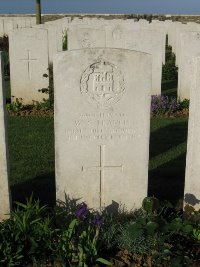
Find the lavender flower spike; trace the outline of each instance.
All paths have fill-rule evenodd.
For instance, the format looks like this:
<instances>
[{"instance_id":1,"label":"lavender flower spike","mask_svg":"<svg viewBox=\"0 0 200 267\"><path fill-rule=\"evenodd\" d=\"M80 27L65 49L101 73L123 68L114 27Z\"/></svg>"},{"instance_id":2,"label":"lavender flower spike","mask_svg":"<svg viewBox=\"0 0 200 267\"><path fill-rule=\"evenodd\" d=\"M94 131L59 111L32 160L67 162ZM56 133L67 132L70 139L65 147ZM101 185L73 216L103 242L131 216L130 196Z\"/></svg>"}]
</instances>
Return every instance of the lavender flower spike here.
<instances>
[{"instance_id":1,"label":"lavender flower spike","mask_svg":"<svg viewBox=\"0 0 200 267\"><path fill-rule=\"evenodd\" d=\"M75 216L80 219L85 219L89 211L88 208L87 204L83 202L81 205L74 213Z\"/></svg>"}]
</instances>

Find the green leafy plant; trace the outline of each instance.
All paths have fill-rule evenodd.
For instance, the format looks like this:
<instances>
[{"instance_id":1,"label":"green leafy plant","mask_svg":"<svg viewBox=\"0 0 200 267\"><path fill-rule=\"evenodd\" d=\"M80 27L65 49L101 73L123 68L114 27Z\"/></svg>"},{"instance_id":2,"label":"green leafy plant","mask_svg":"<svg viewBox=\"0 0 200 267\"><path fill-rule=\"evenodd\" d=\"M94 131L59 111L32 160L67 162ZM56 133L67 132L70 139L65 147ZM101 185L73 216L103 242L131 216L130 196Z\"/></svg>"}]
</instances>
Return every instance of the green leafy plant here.
<instances>
[{"instance_id":1,"label":"green leafy plant","mask_svg":"<svg viewBox=\"0 0 200 267\"><path fill-rule=\"evenodd\" d=\"M23 110L24 106L22 102L23 99L21 98L16 98L15 101L10 102L12 103L6 104L7 110L13 111L14 112L18 112L22 110Z\"/></svg>"},{"instance_id":2,"label":"green leafy plant","mask_svg":"<svg viewBox=\"0 0 200 267\"><path fill-rule=\"evenodd\" d=\"M71 221L69 225L64 228L67 228L63 230L59 239L59 245L57 253L59 254L59 258L62 258L62 262L63 266L75 266L84 267L91 266L95 262L99 262L106 265L111 265L110 262L102 258L98 257L98 250L97 246L99 235L100 228L102 220L99 214L93 215L90 213L85 203L81 203L83 204L76 210L74 214L75 218Z\"/></svg>"},{"instance_id":3,"label":"green leafy plant","mask_svg":"<svg viewBox=\"0 0 200 267\"><path fill-rule=\"evenodd\" d=\"M200 223L198 226L198 229L193 229L193 235L194 239L198 241L199 244L200 242Z\"/></svg>"},{"instance_id":4,"label":"green leafy plant","mask_svg":"<svg viewBox=\"0 0 200 267\"><path fill-rule=\"evenodd\" d=\"M189 109L190 100L189 99L185 99L181 101L179 99L179 104L181 109Z\"/></svg>"},{"instance_id":5,"label":"green leafy plant","mask_svg":"<svg viewBox=\"0 0 200 267\"><path fill-rule=\"evenodd\" d=\"M53 109L54 105L54 92L53 75L53 66L54 65L50 64L48 69L49 75L45 74L43 76L47 78L49 78L49 84L48 88L44 88L37 90L40 92L44 94L48 95L48 99L44 98L42 102L37 101L33 101L33 106L37 108L35 109Z\"/></svg>"},{"instance_id":6,"label":"green leafy plant","mask_svg":"<svg viewBox=\"0 0 200 267\"><path fill-rule=\"evenodd\" d=\"M34 201L32 196L26 203L27 204L17 203L16 211L12 211L10 215L10 219L0 224L0 238L1 242L0 257L0 263L4 263L4 266L15 266L16 263L21 266L25 263L34 263L42 261L45 262L46 259L48 259L52 252L53 248L53 242L56 231L51 228L51 221L50 217L46 214L47 210L46 206L40 207L39 201Z\"/></svg>"},{"instance_id":7,"label":"green leafy plant","mask_svg":"<svg viewBox=\"0 0 200 267\"><path fill-rule=\"evenodd\" d=\"M66 51L68 47L67 37L67 33L66 29L63 33L63 41L62 39L63 47L63 51Z\"/></svg>"},{"instance_id":8,"label":"green leafy plant","mask_svg":"<svg viewBox=\"0 0 200 267\"><path fill-rule=\"evenodd\" d=\"M172 52L172 48L170 46L166 45L166 60L164 65L163 63L162 70L162 80L164 81L168 81L177 80L178 76L178 67L177 67L175 62L176 60L175 54L173 53Z\"/></svg>"}]
</instances>

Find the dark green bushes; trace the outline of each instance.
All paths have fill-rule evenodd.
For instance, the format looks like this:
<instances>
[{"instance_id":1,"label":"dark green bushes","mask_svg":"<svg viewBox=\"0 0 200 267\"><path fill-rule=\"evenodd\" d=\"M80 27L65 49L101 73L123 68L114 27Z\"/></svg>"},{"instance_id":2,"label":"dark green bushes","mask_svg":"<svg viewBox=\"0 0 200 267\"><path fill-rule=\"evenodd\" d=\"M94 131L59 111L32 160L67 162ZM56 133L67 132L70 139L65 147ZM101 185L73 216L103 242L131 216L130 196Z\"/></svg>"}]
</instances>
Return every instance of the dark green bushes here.
<instances>
[{"instance_id":1,"label":"dark green bushes","mask_svg":"<svg viewBox=\"0 0 200 267\"><path fill-rule=\"evenodd\" d=\"M112 265L109 261L99 257L99 253L107 258L120 250L132 253L135 257L139 255L140 261L146 264L145 266L166 267L181 267L185 266L189 267L198 262L200 254L200 213L193 210L184 216L174 211L171 205L160 206L157 198L144 198L143 205L143 209L130 213L121 213L113 215L104 211L101 216L98 212L90 211L85 203L80 204L70 208L65 205L59 207L54 211L50 211L44 206L41 207L38 201L28 200L26 204L17 203L17 208L11 214L10 219L0 223L0 266L45 266L42 264L57 264L57 266L72 266L82 267L93 266L96 264Z\"/></svg>"},{"instance_id":2,"label":"dark green bushes","mask_svg":"<svg viewBox=\"0 0 200 267\"><path fill-rule=\"evenodd\" d=\"M74 211L63 209L56 210L55 212L49 214L47 207L43 206L41 208L38 201L33 201L31 197L26 204L17 203L17 207L14 212L11 213L11 218L1 223L0 224L0 266L5 266L9 267L14 266L27 266L31 264L35 266L39 264L53 263L57 262L61 266L76 266L83 267L92 266L95 262L99 262L103 264L110 265L110 263L102 258L98 258L98 252L97 245L102 219L99 214L90 212L86 204L82 204Z\"/></svg>"},{"instance_id":3,"label":"dark green bushes","mask_svg":"<svg viewBox=\"0 0 200 267\"><path fill-rule=\"evenodd\" d=\"M171 50L168 50L166 54L166 61L164 65L163 64L162 73L162 80L164 81L168 81L177 80L178 78L178 71L177 73L178 68L175 63L175 56L172 52L171 54Z\"/></svg>"},{"instance_id":4,"label":"dark green bushes","mask_svg":"<svg viewBox=\"0 0 200 267\"><path fill-rule=\"evenodd\" d=\"M1 51L5 52L3 54L4 70L4 74L6 79L9 79L10 74L9 57L9 43L8 36L2 36L4 37L0 37L0 51Z\"/></svg>"},{"instance_id":5,"label":"dark green bushes","mask_svg":"<svg viewBox=\"0 0 200 267\"><path fill-rule=\"evenodd\" d=\"M121 250L127 252L132 253L132 258L139 255L141 265L135 265L138 266L143 266L142 262L146 264L145 266L175 267L192 266L200 260L200 224L199 226L200 218L200 212L193 212L184 217L181 212L176 212L168 202L167 205L161 206L156 198L145 198L143 205L143 209L134 213L127 221L122 221L118 217L116 221L112 223L111 231L112 235L109 236L108 232L110 232L109 227L107 230L102 228L103 230L102 234L104 242L104 246L107 250L111 250L111 244L113 244L116 250Z\"/></svg>"}]
</instances>

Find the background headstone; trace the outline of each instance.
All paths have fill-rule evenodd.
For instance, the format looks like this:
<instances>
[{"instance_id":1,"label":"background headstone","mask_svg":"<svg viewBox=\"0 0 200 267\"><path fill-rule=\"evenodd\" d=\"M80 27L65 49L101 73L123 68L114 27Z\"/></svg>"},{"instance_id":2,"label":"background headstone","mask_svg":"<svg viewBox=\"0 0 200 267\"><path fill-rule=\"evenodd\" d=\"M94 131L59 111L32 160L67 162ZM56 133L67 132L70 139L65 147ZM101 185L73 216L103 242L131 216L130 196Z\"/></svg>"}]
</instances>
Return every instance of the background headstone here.
<instances>
[{"instance_id":1,"label":"background headstone","mask_svg":"<svg viewBox=\"0 0 200 267\"><path fill-rule=\"evenodd\" d=\"M147 194L148 170L149 144L150 121L151 59L150 55L144 53L123 49L95 49L89 49L75 50L59 53L54 60L55 108L55 139L56 161L56 191L57 199L65 200L65 193L69 198L84 201L92 208L98 209L105 206L115 210L120 204L125 205L128 210L141 207L142 201Z\"/></svg>"},{"instance_id":2,"label":"background headstone","mask_svg":"<svg viewBox=\"0 0 200 267\"><path fill-rule=\"evenodd\" d=\"M181 34L180 47L179 58L178 79L178 96L179 100L190 99L190 90L193 72L193 66L192 62L195 57L200 56L200 32L186 32Z\"/></svg>"},{"instance_id":3,"label":"background headstone","mask_svg":"<svg viewBox=\"0 0 200 267\"><path fill-rule=\"evenodd\" d=\"M47 30L43 29L29 28L31 29L21 29L15 30L10 34L9 39L9 46L10 66L11 88L11 95L17 98L22 98L24 104L32 104L32 101L42 101L47 95L37 91L43 88L48 88L49 84L48 71L48 35Z\"/></svg>"},{"instance_id":4,"label":"background headstone","mask_svg":"<svg viewBox=\"0 0 200 267\"><path fill-rule=\"evenodd\" d=\"M0 221L4 219L8 218L8 214L10 213L10 195L9 191L8 174L8 159L7 140L6 129L5 108L4 87L3 69L2 56L2 52L0 52Z\"/></svg>"},{"instance_id":5,"label":"background headstone","mask_svg":"<svg viewBox=\"0 0 200 267\"><path fill-rule=\"evenodd\" d=\"M52 63L53 61L53 56L57 53L62 51L62 47L63 35L61 28L56 24L40 24L33 27L37 28L46 29L48 32L48 47L49 63Z\"/></svg>"},{"instance_id":6,"label":"background headstone","mask_svg":"<svg viewBox=\"0 0 200 267\"><path fill-rule=\"evenodd\" d=\"M111 27L107 27L106 38L106 47L119 48L129 49L143 52L148 53L152 55L152 88L151 93L152 95L161 94L162 67L163 51L163 34L159 32L156 32L148 30L130 30L130 28L126 30L120 27L113 28Z\"/></svg>"},{"instance_id":7,"label":"background headstone","mask_svg":"<svg viewBox=\"0 0 200 267\"><path fill-rule=\"evenodd\" d=\"M90 48L101 47L105 47L106 45L106 41L105 30L92 28L83 27L71 26L68 31L67 35L68 41L68 50L84 48Z\"/></svg>"},{"instance_id":8,"label":"background headstone","mask_svg":"<svg viewBox=\"0 0 200 267\"><path fill-rule=\"evenodd\" d=\"M192 206L198 211L200 208L200 183L199 179L200 167L200 134L199 136L200 128L200 89L199 91L200 85L200 56L193 61L193 75L192 84L190 92L190 109L189 114L188 137L187 146L186 169L185 182L184 199L185 205L188 204Z\"/></svg>"},{"instance_id":9,"label":"background headstone","mask_svg":"<svg viewBox=\"0 0 200 267\"><path fill-rule=\"evenodd\" d=\"M4 23L3 18L0 18L0 37L3 37L4 35Z\"/></svg>"}]
</instances>

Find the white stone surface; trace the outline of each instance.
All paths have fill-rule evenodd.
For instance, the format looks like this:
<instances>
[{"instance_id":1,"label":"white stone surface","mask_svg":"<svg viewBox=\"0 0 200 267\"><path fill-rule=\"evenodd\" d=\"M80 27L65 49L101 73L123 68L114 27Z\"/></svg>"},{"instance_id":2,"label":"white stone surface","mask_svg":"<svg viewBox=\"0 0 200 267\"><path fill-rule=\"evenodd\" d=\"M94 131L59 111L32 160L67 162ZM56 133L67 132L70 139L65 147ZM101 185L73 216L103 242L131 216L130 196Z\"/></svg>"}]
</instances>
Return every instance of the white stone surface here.
<instances>
[{"instance_id":1,"label":"white stone surface","mask_svg":"<svg viewBox=\"0 0 200 267\"><path fill-rule=\"evenodd\" d=\"M191 81L193 73L193 67L192 62L193 58L199 56L200 54L200 32L186 32L181 34L180 51L179 56L180 56L179 60L178 79L178 96L181 100L186 99L190 99L190 91Z\"/></svg>"},{"instance_id":2,"label":"white stone surface","mask_svg":"<svg viewBox=\"0 0 200 267\"><path fill-rule=\"evenodd\" d=\"M167 28L165 24L161 21L151 21L153 22L146 25L141 25L141 30L148 30L160 33L160 36L161 34L163 39L162 44L162 63L165 64L165 50L166 42Z\"/></svg>"},{"instance_id":3,"label":"white stone surface","mask_svg":"<svg viewBox=\"0 0 200 267\"><path fill-rule=\"evenodd\" d=\"M199 91L200 85L200 57L193 60L193 77L191 86L190 107L189 113L188 136L187 146L186 167L185 183L184 198L184 204L186 205L188 204L192 206L198 211L200 208L200 183L199 179L200 167L200 134L199 136L200 128L200 89Z\"/></svg>"},{"instance_id":4,"label":"white stone surface","mask_svg":"<svg viewBox=\"0 0 200 267\"><path fill-rule=\"evenodd\" d=\"M152 55L152 87L151 94L153 95L157 94L161 94L161 88L162 70L163 48L163 34L155 31L145 30L122 30L118 27L114 28L114 30L111 26L109 30L107 26L106 31L106 47L121 48L135 50L148 53Z\"/></svg>"},{"instance_id":5,"label":"white stone surface","mask_svg":"<svg viewBox=\"0 0 200 267\"><path fill-rule=\"evenodd\" d=\"M194 23L196 24L182 24L178 26L180 27L177 27L176 32L176 65L180 66L179 65L180 60L181 46L181 35L182 33L193 32L197 32L199 31L200 33L200 24Z\"/></svg>"},{"instance_id":6,"label":"white stone surface","mask_svg":"<svg viewBox=\"0 0 200 267\"><path fill-rule=\"evenodd\" d=\"M4 23L3 18L0 18L0 37L3 37L4 35Z\"/></svg>"},{"instance_id":7,"label":"white stone surface","mask_svg":"<svg viewBox=\"0 0 200 267\"><path fill-rule=\"evenodd\" d=\"M9 191L8 174L8 158L7 139L6 128L5 107L5 99L3 90L4 90L3 66L2 59L2 52L0 52L0 221L4 219L8 218L8 214L10 213L10 195Z\"/></svg>"},{"instance_id":8,"label":"white stone surface","mask_svg":"<svg viewBox=\"0 0 200 267\"><path fill-rule=\"evenodd\" d=\"M65 194L70 198L79 199L80 202L85 201L92 208L99 209L105 207L113 209L124 204L128 210L141 207L143 198L147 195L148 171L149 140L150 124L151 56L147 54L130 50L103 48L86 49L74 50L60 53L55 57L54 64L55 108L55 139L56 161L56 191L57 199L65 200Z\"/></svg>"},{"instance_id":9,"label":"white stone surface","mask_svg":"<svg viewBox=\"0 0 200 267\"><path fill-rule=\"evenodd\" d=\"M34 26L35 28L46 29L48 32L48 46L49 62L52 63L53 61L53 56L59 52L63 51L62 50L62 31L61 27L60 27L56 24L42 24Z\"/></svg>"},{"instance_id":10,"label":"white stone surface","mask_svg":"<svg viewBox=\"0 0 200 267\"><path fill-rule=\"evenodd\" d=\"M102 28L95 28L95 25L89 27L89 26L78 25L74 26L70 26L68 33L68 50L76 49L80 49L86 47L96 47L119 48L135 50L151 54L153 59L152 66L152 89L151 94L161 94L162 67L163 56L163 52L165 47L165 37L164 33L160 32L159 30L155 31L150 30L142 29L139 23L133 22L126 22L115 24L107 25Z\"/></svg>"},{"instance_id":11,"label":"white stone surface","mask_svg":"<svg viewBox=\"0 0 200 267\"><path fill-rule=\"evenodd\" d=\"M70 27L67 34L68 46L68 50L78 49L83 48L89 48L102 47L106 47L106 35L105 30L101 29L90 28L87 26L83 27L71 26Z\"/></svg>"},{"instance_id":12,"label":"white stone surface","mask_svg":"<svg viewBox=\"0 0 200 267\"><path fill-rule=\"evenodd\" d=\"M49 78L42 75L48 74L48 35L47 30L43 29L29 28L31 29L21 29L15 30L10 34L9 39L9 47L10 65L11 87L11 94L16 98L22 98L24 104L29 104L33 101L41 101L45 98L47 98L47 95L37 91L38 89L47 88L49 84Z\"/></svg>"},{"instance_id":13,"label":"white stone surface","mask_svg":"<svg viewBox=\"0 0 200 267\"><path fill-rule=\"evenodd\" d=\"M9 35L9 34L14 28L14 23L12 19L13 18L4 18L4 35Z\"/></svg>"},{"instance_id":14,"label":"white stone surface","mask_svg":"<svg viewBox=\"0 0 200 267\"><path fill-rule=\"evenodd\" d=\"M182 23L177 21L178 22L174 22L169 26L168 33L168 37L169 43L172 47L172 52L176 54L176 41L177 31L179 26L182 27L179 25L182 25Z\"/></svg>"}]
</instances>

